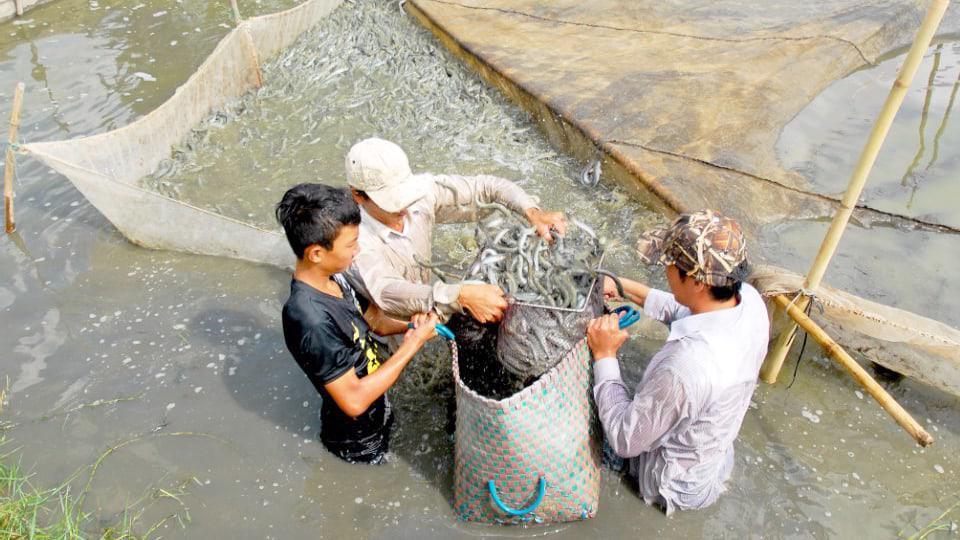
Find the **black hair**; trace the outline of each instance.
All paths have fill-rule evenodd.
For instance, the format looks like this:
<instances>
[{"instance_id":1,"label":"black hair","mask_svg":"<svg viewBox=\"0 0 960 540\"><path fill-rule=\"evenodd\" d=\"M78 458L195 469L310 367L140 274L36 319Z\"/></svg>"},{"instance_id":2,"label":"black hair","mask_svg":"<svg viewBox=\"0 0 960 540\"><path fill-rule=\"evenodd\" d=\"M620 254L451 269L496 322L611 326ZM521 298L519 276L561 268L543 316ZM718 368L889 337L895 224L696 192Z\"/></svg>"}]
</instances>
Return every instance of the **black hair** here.
<instances>
[{"instance_id":1,"label":"black hair","mask_svg":"<svg viewBox=\"0 0 960 540\"><path fill-rule=\"evenodd\" d=\"M710 294L715 301L725 301L730 299L737 295L739 295L742 283L741 281L734 281L731 285L723 286L710 286L709 289Z\"/></svg>"},{"instance_id":2,"label":"black hair","mask_svg":"<svg viewBox=\"0 0 960 540\"><path fill-rule=\"evenodd\" d=\"M342 227L346 225L358 225L361 219L359 208L348 191L321 184L311 183L303 183L290 188L276 206L275 213L277 220L283 227L290 245L298 259L302 259L307 248L316 243L327 250L331 248Z\"/></svg>"},{"instance_id":3,"label":"black hair","mask_svg":"<svg viewBox=\"0 0 960 540\"><path fill-rule=\"evenodd\" d=\"M726 286L718 286L708 285L709 292L713 300L722 302L730 299L739 294L742 286L742 281L737 280ZM682 282L690 275L686 271L680 270L679 275Z\"/></svg>"},{"instance_id":4,"label":"black hair","mask_svg":"<svg viewBox=\"0 0 960 540\"><path fill-rule=\"evenodd\" d=\"M369 199L368 195L365 191L354 189L353 188L353 192L358 196L363 199Z\"/></svg>"}]
</instances>

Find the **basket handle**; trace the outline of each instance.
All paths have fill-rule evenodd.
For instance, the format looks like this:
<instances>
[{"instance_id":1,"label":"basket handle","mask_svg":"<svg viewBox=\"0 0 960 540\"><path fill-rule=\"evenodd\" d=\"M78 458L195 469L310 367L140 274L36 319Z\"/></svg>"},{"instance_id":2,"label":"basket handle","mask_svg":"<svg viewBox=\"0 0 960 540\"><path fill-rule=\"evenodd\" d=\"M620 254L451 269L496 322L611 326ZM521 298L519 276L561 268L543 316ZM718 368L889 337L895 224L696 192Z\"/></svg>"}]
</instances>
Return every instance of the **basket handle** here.
<instances>
[{"instance_id":1,"label":"basket handle","mask_svg":"<svg viewBox=\"0 0 960 540\"><path fill-rule=\"evenodd\" d=\"M455 336L453 332L445 325L441 323L435 324L435 328L438 334L443 337L449 340L455 340ZM407 326L407 328L413 329L413 324L411 321Z\"/></svg>"},{"instance_id":2,"label":"basket handle","mask_svg":"<svg viewBox=\"0 0 960 540\"><path fill-rule=\"evenodd\" d=\"M492 499L496 506L503 512L513 516L523 516L533 512L537 509L544 499L546 487L546 482L545 478L541 476L538 481L537 494L536 499L528 507L521 509L514 509L507 506L500 499L493 479L488 481L488 488Z\"/></svg>"},{"instance_id":3,"label":"basket handle","mask_svg":"<svg viewBox=\"0 0 960 540\"><path fill-rule=\"evenodd\" d=\"M639 321L641 316L639 312L630 306L625 305L614 309L612 313L623 314L620 319L619 328L623 329Z\"/></svg>"}]
</instances>

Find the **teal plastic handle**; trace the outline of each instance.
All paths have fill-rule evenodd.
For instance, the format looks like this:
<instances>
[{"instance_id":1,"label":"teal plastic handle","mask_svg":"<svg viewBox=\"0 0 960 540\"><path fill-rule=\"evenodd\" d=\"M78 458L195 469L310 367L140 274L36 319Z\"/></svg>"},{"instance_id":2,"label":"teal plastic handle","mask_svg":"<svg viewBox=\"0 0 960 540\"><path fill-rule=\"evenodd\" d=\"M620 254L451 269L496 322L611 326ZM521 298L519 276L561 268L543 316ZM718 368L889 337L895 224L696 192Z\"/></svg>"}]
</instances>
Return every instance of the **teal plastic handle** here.
<instances>
[{"instance_id":1,"label":"teal plastic handle","mask_svg":"<svg viewBox=\"0 0 960 540\"><path fill-rule=\"evenodd\" d=\"M441 336L449 340L455 340L455 336L453 332L445 325L438 322L435 326L437 333ZM408 323L407 327L413 329L413 323Z\"/></svg>"},{"instance_id":2,"label":"teal plastic handle","mask_svg":"<svg viewBox=\"0 0 960 540\"><path fill-rule=\"evenodd\" d=\"M537 494L536 498L532 504L525 508L521 509L514 509L507 506L502 502L498 495L494 480L488 480L488 488L492 499L495 505L503 512L513 516L523 516L533 512L537 509L544 499L546 487L546 480L541 476L538 481Z\"/></svg>"},{"instance_id":3,"label":"teal plastic handle","mask_svg":"<svg viewBox=\"0 0 960 540\"><path fill-rule=\"evenodd\" d=\"M619 322L619 328L623 329L639 321L641 317L640 313L631 306L621 306L613 310L613 313L623 313Z\"/></svg>"}]
</instances>

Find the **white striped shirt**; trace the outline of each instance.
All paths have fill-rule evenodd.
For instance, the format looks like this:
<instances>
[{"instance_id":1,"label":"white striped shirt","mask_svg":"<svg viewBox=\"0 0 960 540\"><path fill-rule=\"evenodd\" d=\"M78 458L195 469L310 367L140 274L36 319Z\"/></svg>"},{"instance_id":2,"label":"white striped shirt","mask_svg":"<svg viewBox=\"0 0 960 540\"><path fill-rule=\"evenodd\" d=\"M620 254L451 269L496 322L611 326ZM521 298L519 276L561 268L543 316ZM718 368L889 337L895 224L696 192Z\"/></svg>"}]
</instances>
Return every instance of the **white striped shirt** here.
<instances>
[{"instance_id":1,"label":"white striped shirt","mask_svg":"<svg viewBox=\"0 0 960 540\"><path fill-rule=\"evenodd\" d=\"M755 389L757 376L766 353L769 336L769 320L763 300L754 288L744 282L737 307L693 315L667 292L651 290L644 304L645 314L671 326L667 342L651 360L632 399L622 379L616 358L603 358L594 363L594 394L608 443L620 457L630 458L630 473L636 477L645 502L663 504L668 515L675 510L703 508L713 503L724 490L732 469L735 440Z\"/></svg>"}]
</instances>

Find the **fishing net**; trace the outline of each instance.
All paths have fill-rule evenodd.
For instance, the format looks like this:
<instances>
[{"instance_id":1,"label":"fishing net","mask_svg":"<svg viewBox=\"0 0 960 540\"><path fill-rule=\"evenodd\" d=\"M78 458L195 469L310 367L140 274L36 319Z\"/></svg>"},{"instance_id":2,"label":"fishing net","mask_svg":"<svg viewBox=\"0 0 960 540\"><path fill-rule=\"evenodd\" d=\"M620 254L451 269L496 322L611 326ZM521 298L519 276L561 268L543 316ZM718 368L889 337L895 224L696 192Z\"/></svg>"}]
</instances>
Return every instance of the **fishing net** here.
<instances>
[{"instance_id":1,"label":"fishing net","mask_svg":"<svg viewBox=\"0 0 960 540\"><path fill-rule=\"evenodd\" d=\"M98 135L59 142L31 143L21 148L68 178L87 199L132 242L148 247L235 258L292 268L294 258L282 235L277 230L266 229L189 204L141 186L140 179L151 174L162 161L169 158L171 149L180 143L215 110L220 109L261 84L260 63L291 44L305 31L322 19L339 4L340 0L311 0L287 11L246 20L225 36L207 59L172 97L152 112L124 127Z\"/></svg>"},{"instance_id":2,"label":"fishing net","mask_svg":"<svg viewBox=\"0 0 960 540\"><path fill-rule=\"evenodd\" d=\"M477 257L465 273L449 274L439 270L440 264L422 262L442 279L463 275L458 281L476 280L499 286L511 301L495 333L487 326L472 327L462 321L457 322L460 332L468 332L470 342L479 341L471 336L490 337L493 345L486 344L474 351L470 345L465 350L467 359L496 357L506 370L521 380L530 382L554 366L562 355L571 349L585 334L588 323L603 312L602 281L597 279L604 254L604 241L597 237L593 228L574 218L569 232L564 236L554 235L551 242L541 238L523 217L500 204L485 204L478 201L479 206L493 209L476 224L476 241L479 246Z\"/></svg>"},{"instance_id":3,"label":"fishing net","mask_svg":"<svg viewBox=\"0 0 960 540\"><path fill-rule=\"evenodd\" d=\"M65 141L23 144L19 148L67 177L88 200L131 241L142 246L241 259L290 268L295 260L278 229L237 216L232 218L204 205L187 203L174 192L142 184L144 178L170 167L171 149L201 136L212 111L224 110L263 84L261 65L289 48L302 34L322 20L341 2L334 0L309 0L290 10L247 20L226 35L198 70L160 107L126 126L102 134ZM696 137L702 147L709 140L705 155L652 143L635 145L614 133L608 147L611 156L643 162L643 170L663 184L668 199L682 196L687 205L745 209L729 213L750 222L751 210L793 215L822 215L788 199L795 191L776 189L776 196L762 192L773 184L765 180L771 159L721 159L725 140L741 139L709 132ZM881 364L958 395L960 391L960 338L957 330L934 320L838 292L835 297L821 291L825 312L820 316L837 340ZM807 93L811 95L847 70L856 51L838 39L785 39L785 46L807 47L805 61L822 67L822 55L837 47L843 49L848 66L825 71ZM511 76L542 77L528 86L544 96L555 87L587 96L594 82L571 84L563 71L549 72L535 67L510 69ZM752 41L709 40L712 55L691 49L696 58L728 58L742 64L741 52L755 50ZM634 92L640 78L603 88L612 92L587 109L603 112L597 118L613 120L606 106L623 98L638 99L647 94ZM667 108L658 113L664 123L638 117L642 127L663 134L662 128L690 115ZM776 118L766 120L763 125L780 125L809 97L804 95L776 108ZM774 271L770 278L770 290L798 291L799 283L791 274ZM456 105L427 116L409 113L428 132L444 124L444 115L456 110ZM385 65L405 43L400 35L390 35L396 47L378 44L367 53L383 55ZM388 112L371 114L385 131L397 119ZM665 90L665 103L686 107L672 86ZM504 120L510 139L526 140L522 129ZM264 94L262 100L282 100L287 84ZM334 76L338 69L327 66L314 86ZM705 177L703 167L711 167L713 182L692 182L688 179ZM730 122L697 122L690 126L715 125L728 132ZM756 162L762 165L746 176L736 171ZM764 94L781 98L795 95L785 89ZM669 32L655 40L671 51ZM707 107L703 110L736 111L742 107ZM878 40L873 54L895 39ZM492 108L480 111L485 118L501 113ZM470 133L477 141L490 140L485 133ZM472 23L476 32L489 32L488 26ZM568 49L558 45L550 54L563 55ZM576 72L589 79L593 72L587 67ZM776 181L794 185L796 179L774 177ZM522 158L527 163L541 162L534 154ZM473 82L476 91L488 96L480 83ZM635 55L624 56L630 67L635 64ZM770 62L791 55L764 56ZM449 69L449 78L462 77L456 70ZM744 106L743 110L752 115L757 106ZM471 142L452 139L457 148ZM657 62L657 55L646 55L646 62ZM638 216L628 215L614 219L630 221ZM738 89L737 79L723 88ZM776 82L782 78L762 76L762 80ZM388 93L379 102L394 103ZM269 143L279 145L283 141L270 136ZM758 227L767 217L751 220ZM435 146L434 140L425 138L425 146ZM635 110L645 110L645 105L637 101ZM576 56L579 62L590 61L588 56ZM598 194L594 205L606 204ZM545 150L524 143L537 153ZM891 25L886 31L910 25ZM754 94L742 93L748 103ZM249 171L248 176L261 174L258 169ZM255 200L261 209L270 205Z\"/></svg>"},{"instance_id":4,"label":"fishing net","mask_svg":"<svg viewBox=\"0 0 960 540\"><path fill-rule=\"evenodd\" d=\"M899 309L866 300L822 284L813 298L815 308L811 314L838 343L885 367L956 395L960 395L960 331L940 322ZM749 280L766 297L782 294L793 297L802 292L804 277L773 266L756 266Z\"/></svg>"},{"instance_id":5,"label":"fishing net","mask_svg":"<svg viewBox=\"0 0 960 540\"><path fill-rule=\"evenodd\" d=\"M587 326L591 320L602 314L604 310L602 281L595 280L589 287L585 303L581 309L565 309L549 306L517 302L509 306L499 326L497 336L497 358L510 372L520 376L539 376L554 366L558 360L586 335Z\"/></svg>"},{"instance_id":6,"label":"fishing net","mask_svg":"<svg viewBox=\"0 0 960 540\"><path fill-rule=\"evenodd\" d=\"M561 357L559 363L533 384L506 399L496 400L482 396L466 385L461 377L457 346L453 347L453 370L456 387L455 493L454 510L461 520L491 523L547 523L588 519L596 514L599 502L600 454L591 398L590 351L582 338L577 345Z\"/></svg>"}]
</instances>

